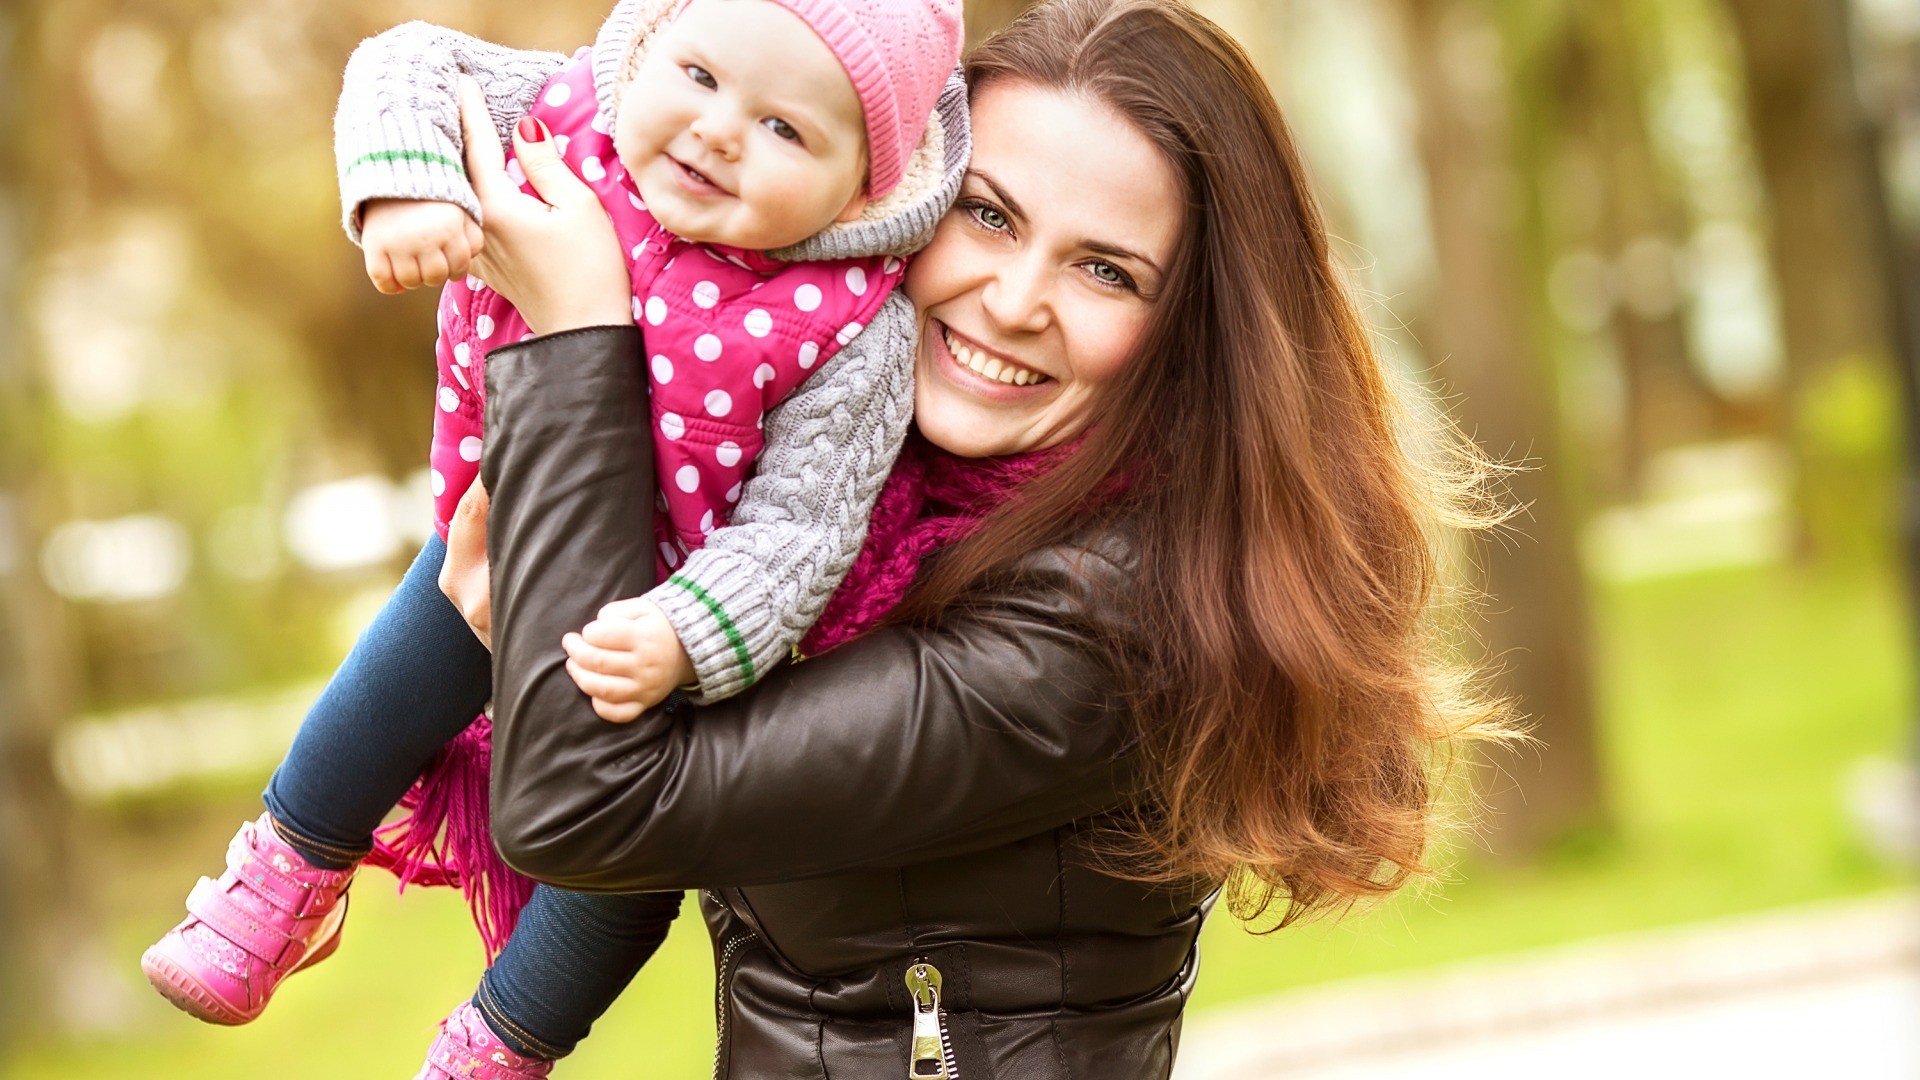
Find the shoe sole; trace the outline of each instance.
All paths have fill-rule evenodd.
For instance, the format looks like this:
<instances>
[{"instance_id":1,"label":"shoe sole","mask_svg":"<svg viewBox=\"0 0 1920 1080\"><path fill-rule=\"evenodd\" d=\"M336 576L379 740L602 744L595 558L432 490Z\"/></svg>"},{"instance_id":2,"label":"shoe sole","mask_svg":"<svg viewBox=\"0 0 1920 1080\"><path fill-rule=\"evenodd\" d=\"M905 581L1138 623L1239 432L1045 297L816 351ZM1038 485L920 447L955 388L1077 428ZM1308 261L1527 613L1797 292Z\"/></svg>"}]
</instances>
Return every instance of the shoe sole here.
<instances>
[{"instance_id":1,"label":"shoe sole","mask_svg":"<svg viewBox=\"0 0 1920 1080\"><path fill-rule=\"evenodd\" d=\"M180 1010L204 1022L226 1026L244 1025L257 1018L267 1005L265 1000L251 1014L234 1009L186 969L158 951L157 945L142 955L141 967L148 982L163 998ZM342 936L347 901L343 896L341 914L330 935L281 980L327 959L338 949Z\"/></svg>"}]
</instances>

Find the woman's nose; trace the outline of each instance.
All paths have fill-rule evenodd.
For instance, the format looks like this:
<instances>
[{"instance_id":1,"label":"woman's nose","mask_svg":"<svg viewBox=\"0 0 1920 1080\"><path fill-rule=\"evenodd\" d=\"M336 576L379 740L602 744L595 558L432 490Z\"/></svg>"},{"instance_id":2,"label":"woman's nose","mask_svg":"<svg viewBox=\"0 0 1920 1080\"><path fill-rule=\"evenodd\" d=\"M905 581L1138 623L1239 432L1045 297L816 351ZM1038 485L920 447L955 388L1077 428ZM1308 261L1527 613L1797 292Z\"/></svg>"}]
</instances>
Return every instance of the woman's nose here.
<instances>
[{"instance_id":1,"label":"woman's nose","mask_svg":"<svg viewBox=\"0 0 1920 1080\"><path fill-rule=\"evenodd\" d=\"M985 311L1004 331L1036 333L1045 328L1050 317L1050 275L1038 259L1015 257L1004 262L985 284L982 295L982 305Z\"/></svg>"}]
</instances>

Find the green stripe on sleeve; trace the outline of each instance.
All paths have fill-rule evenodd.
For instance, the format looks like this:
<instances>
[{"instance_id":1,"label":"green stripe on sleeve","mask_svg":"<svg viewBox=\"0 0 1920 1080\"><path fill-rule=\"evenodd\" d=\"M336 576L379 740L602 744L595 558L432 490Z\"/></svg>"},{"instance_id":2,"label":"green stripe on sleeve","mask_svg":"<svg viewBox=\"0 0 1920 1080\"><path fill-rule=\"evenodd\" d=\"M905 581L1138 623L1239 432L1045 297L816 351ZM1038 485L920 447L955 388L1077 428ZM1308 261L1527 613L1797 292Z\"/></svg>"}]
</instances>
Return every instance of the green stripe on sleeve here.
<instances>
[{"instance_id":1,"label":"green stripe on sleeve","mask_svg":"<svg viewBox=\"0 0 1920 1080\"><path fill-rule=\"evenodd\" d=\"M389 150L369 153L357 158L347 166L347 173L366 164L408 161L445 166L464 174L464 164L441 154L429 151L407 150Z\"/></svg>"},{"instance_id":2,"label":"green stripe on sleeve","mask_svg":"<svg viewBox=\"0 0 1920 1080\"><path fill-rule=\"evenodd\" d=\"M720 603L696 583L679 575L669 577L668 583L679 587L699 600L716 621L734 651L746 683L750 685L755 681L754 665L745 641Z\"/></svg>"}]
</instances>

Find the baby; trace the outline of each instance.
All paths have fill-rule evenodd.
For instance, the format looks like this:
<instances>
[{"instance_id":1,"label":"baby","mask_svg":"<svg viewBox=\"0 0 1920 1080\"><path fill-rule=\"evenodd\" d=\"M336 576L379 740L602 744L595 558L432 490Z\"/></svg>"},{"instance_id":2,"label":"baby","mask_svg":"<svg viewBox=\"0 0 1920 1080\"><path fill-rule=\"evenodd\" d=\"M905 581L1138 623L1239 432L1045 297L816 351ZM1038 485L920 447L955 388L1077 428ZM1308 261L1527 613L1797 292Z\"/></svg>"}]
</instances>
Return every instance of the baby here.
<instances>
[{"instance_id":1,"label":"baby","mask_svg":"<svg viewBox=\"0 0 1920 1080\"><path fill-rule=\"evenodd\" d=\"M857 553L875 497L903 440L912 398L913 309L895 290L907 254L923 245L957 190L967 155L964 87L954 74L961 34L959 0L621 0L591 47L568 57L510 50L425 24L409 24L365 42L349 63L335 130L347 224L383 292L442 282L432 477L437 531L311 711L265 794L267 812L233 838L225 873L191 891L187 917L142 957L148 980L179 1007L203 1020L237 1025L258 1017L281 980L337 948L347 888L381 821L428 767L458 759L449 744L484 736L490 658L437 586L447 524L480 459L487 352L533 332L504 298L463 273L479 246L479 204L464 176L457 84L463 75L478 80L497 134L551 147L600 198L628 255L651 389L660 502L654 517L661 585L621 609L630 647L653 659L634 678L652 703L682 684L696 702L736 694L797 648ZM475 993L446 1019L420 1076L543 1077L582 1037L663 939L679 894L587 895L539 887Z\"/></svg>"}]
</instances>

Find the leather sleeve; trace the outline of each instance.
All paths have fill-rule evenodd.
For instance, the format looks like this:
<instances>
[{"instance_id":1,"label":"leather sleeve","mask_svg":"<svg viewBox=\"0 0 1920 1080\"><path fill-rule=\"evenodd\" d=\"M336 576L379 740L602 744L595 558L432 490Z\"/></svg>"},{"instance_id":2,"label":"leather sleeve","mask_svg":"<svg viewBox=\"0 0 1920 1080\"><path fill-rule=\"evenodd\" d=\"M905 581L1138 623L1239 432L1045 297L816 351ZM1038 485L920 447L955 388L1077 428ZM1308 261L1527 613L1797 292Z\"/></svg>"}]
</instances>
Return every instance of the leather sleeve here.
<instances>
[{"instance_id":1,"label":"leather sleeve","mask_svg":"<svg viewBox=\"0 0 1920 1080\"><path fill-rule=\"evenodd\" d=\"M593 892L764 884L859 868L903 865L995 846L1113 807L1132 786L1117 681L1089 615L1087 576L1122 572L1102 555L1046 552L937 629L884 629L818 659L784 668L735 698L708 706L652 710L628 725L600 721L564 669L560 637L584 624L607 600L640 594L653 583L648 524L654 496L638 330L606 328L542 338L490 354L484 474L489 488L495 666L493 825L496 842L510 864L540 881Z\"/></svg>"}]
</instances>

